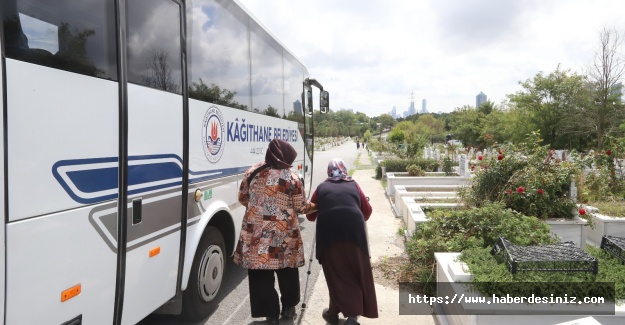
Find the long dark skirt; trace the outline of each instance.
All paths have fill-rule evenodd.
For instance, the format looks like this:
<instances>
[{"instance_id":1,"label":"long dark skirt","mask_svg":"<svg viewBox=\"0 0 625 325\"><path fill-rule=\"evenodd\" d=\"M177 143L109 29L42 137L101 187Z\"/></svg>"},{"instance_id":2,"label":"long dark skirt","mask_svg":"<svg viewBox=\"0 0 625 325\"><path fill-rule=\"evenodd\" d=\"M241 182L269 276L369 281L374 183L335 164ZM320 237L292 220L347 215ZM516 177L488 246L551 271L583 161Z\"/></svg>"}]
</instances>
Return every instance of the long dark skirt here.
<instances>
[{"instance_id":1,"label":"long dark skirt","mask_svg":"<svg viewBox=\"0 0 625 325\"><path fill-rule=\"evenodd\" d=\"M356 244L349 242L341 242L334 244L324 251L323 255L320 261L323 269L329 291L330 299L329 311L333 314L343 313L345 317L363 316L369 318L378 318L378 313L377 302L370 259Z\"/></svg>"}]
</instances>

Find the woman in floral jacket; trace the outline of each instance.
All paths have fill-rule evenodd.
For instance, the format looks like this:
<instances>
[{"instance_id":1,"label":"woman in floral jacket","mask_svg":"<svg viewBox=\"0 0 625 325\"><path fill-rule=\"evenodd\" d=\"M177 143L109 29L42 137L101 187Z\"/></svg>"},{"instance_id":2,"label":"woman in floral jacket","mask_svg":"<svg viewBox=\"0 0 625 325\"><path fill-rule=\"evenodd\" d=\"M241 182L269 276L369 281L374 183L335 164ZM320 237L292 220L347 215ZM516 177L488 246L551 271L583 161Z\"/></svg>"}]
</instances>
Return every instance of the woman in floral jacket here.
<instances>
[{"instance_id":1,"label":"woman in floral jacket","mask_svg":"<svg viewBox=\"0 0 625 325\"><path fill-rule=\"evenodd\" d=\"M304 265L303 243L298 220L297 210L307 203L302 182L296 173L292 172L290 168L297 154L294 148L289 143L275 138L269 145L264 162L256 164L246 172L240 186L238 197L239 202L247 208L243 219L241 233L234 256L234 263L248 270L251 311L252 317L266 317L269 324L279 324L279 315L289 318L294 317L295 307L300 301L299 273L298 268ZM277 276L281 297L279 298L274 286L274 272ZM283 305L280 313L280 301Z\"/></svg>"}]
</instances>

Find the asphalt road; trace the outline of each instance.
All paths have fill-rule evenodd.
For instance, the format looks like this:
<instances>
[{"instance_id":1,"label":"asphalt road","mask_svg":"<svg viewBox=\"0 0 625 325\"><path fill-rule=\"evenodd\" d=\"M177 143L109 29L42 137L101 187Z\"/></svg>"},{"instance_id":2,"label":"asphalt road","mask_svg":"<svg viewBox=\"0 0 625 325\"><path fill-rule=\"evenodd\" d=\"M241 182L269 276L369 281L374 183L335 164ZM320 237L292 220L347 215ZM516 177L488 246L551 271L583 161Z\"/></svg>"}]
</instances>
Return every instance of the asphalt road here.
<instances>
[{"instance_id":1,"label":"asphalt road","mask_svg":"<svg viewBox=\"0 0 625 325\"><path fill-rule=\"evenodd\" d=\"M182 320L173 316L165 315L151 315L142 320L138 325L181 325L226 324L238 325L242 324L255 325L266 324L264 318L251 318L248 291L247 270L235 265L230 256L226 269L226 277L216 298L219 302L218 308L207 318L197 322L191 322ZM305 249L306 266L300 268L300 287L302 299L297 308L298 315L292 324L298 324L301 319L301 315L307 311L302 307L302 303L307 303L321 269L320 265L314 258L311 253L315 229L315 225L304 218L299 218ZM337 157L344 160L348 169L353 169L358 153L367 154L366 150L357 150L354 141L349 141L337 147L332 147L324 151L315 151L314 156L313 177L312 190L327 177L326 173L327 163L332 159ZM309 267L311 274L307 279ZM280 324L288 324L282 320ZM309 261L313 257L313 263Z\"/></svg>"}]
</instances>

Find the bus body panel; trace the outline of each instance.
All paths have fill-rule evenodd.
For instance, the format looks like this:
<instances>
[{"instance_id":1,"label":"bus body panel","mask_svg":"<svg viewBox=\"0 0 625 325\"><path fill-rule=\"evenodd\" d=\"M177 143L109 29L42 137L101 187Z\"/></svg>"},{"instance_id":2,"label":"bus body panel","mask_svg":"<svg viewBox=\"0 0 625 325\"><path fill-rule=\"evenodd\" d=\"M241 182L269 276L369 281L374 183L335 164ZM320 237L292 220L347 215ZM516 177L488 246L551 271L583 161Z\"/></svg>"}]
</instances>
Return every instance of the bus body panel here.
<instances>
[{"instance_id":1,"label":"bus body panel","mask_svg":"<svg viewBox=\"0 0 625 325\"><path fill-rule=\"evenodd\" d=\"M100 198L88 187L70 188L71 183L61 182L55 177L65 177L74 171L61 172L53 167L60 161L75 159L110 157L115 166L118 149L118 83L6 58L7 101L7 117L10 122L7 128L7 138L9 202L9 222L31 217L80 207L87 203L104 202L107 198ZM117 191L113 183L113 190L108 199L114 199ZM71 195L78 195L78 199Z\"/></svg>"},{"instance_id":2,"label":"bus body panel","mask_svg":"<svg viewBox=\"0 0 625 325\"><path fill-rule=\"evenodd\" d=\"M111 203L51 214L43 217L13 222L7 225L7 295L6 324L60 324L82 314L84 324L111 324L116 278L115 274L116 256L93 225L90 216L98 209ZM81 294L64 302L61 301L61 293L77 285L81 286Z\"/></svg>"},{"instance_id":3,"label":"bus body panel","mask_svg":"<svg viewBox=\"0 0 625 325\"><path fill-rule=\"evenodd\" d=\"M128 84L128 152L129 158L128 181L128 203L131 211L128 215L126 267L122 324L134 324L168 300L175 296L180 248L180 227L182 219L182 152L183 145L182 96L177 94L132 84ZM135 214L132 203L135 199L141 207L140 221L133 221ZM151 257L150 253L156 250L161 252ZM142 162L137 164L130 164L130 160ZM147 194L146 190L152 190L152 195Z\"/></svg>"},{"instance_id":4,"label":"bus body panel","mask_svg":"<svg viewBox=\"0 0 625 325\"><path fill-rule=\"evenodd\" d=\"M124 316L121 324L135 324L162 305L166 301L174 297L176 292L177 269L179 252L178 248L180 243L180 233L179 226L175 232L127 253L127 264L126 287L124 299ZM160 249L160 254L150 258L150 251L156 248Z\"/></svg>"},{"instance_id":5,"label":"bus body panel","mask_svg":"<svg viewBox=\"0 0 625 325\"><path fill-rule=\"evenodd\" d=\"M3 185L0 189L0 209L2 217L0 221L0 225L2 225L2 229L6 229L5 198L6 175L5 172L5 140L4 142L5 126L4 114L6 111L6 107L4 107L4 100L5 96L4 87L4 65L0 60L0 92L2 95L0 99L3 103L2 108L2 114L0 114L0 150L3 154L0 160L0 176ZM6 266L5 261L6 261L5 257L6 249L5 231L0 231L0 292L5 293L5 281L2 281L5 277ZM4 320L5 312L5 294L0 294L0 319ZM0 58L4 58L3 46L0 46Z\"/></svg>"},{"instance_id":6,"label":"bus body panel","mask_svg":"<svg viewBox=\"0 0 625 325\"><path fill-rule=\"evenodd\" d=\"M55 164L64 160L91 157L109 157L117 161L118 117L118 83L10 59L6 59L6 114L11 123L7 130L8 189L9 223L6 227L7 254L6 259L7 299L6 318L8 324L29 323L63 323L81 314L86 322L110 324L112 320L116 257L89 217L92 206L84 207L85 203L79 202L69 194L79 190L65 187L55 176ZM77 285L82 285L80 295L62 303L61 292ZM92 202L106 202L106 198Z\"/></svg>"},{"instance_id":7,"label":"bus body panel","mask_svg":"<svg viewBox=\"0 0 625 325\"><path fill-rule=\"evenodd\" d=\"M199 202L196 202L192 199L189 200L188 211L190 218L188 221L188 228L186 240L185 261L183 269L183 274L181 286L181 290L186 290L193 261L199 243L206 228L210 223L213 216L220 212L226 212L233 220L232 228L227 230L232 234L233 241L229 243L232 247L236 247L240 230L243 214L246 210L237 202L233 202L231 193L235 188L236 182L231 181L213 180L190 186L189 193L190 198L193 198L196 188L205 193ZM237 176L225 177L224 180L232 180ZM226 234L222 234L227 238Z\"/></svg>"}]
</instances>

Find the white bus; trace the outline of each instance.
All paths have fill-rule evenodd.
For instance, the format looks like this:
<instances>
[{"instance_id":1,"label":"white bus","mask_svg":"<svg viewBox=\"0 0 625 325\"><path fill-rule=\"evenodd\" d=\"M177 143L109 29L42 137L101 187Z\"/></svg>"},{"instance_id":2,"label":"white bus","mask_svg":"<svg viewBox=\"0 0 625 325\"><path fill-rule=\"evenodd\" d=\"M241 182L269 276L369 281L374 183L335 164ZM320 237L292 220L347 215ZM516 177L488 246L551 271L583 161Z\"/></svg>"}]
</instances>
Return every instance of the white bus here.
<instances>
[{"instance_id":1,"label":"white bus","mask_svg":"<svg viewBox=\"0 0 625 325\"><path fill-rule=\"evenodd\" d=\"M276 137L290 142L299 152L294 166L309 183L312 175L312 86L316 86L325 112L328 95L314 79L310 79L306 68L235 0L1 0L2 56L0 87L2 92L1 165L3 182L0 204L3 215L0 236L0 274L0 314L5 324L135 324L158 308L196 320L210 315L224 275L225 262L235 246L244 209L237 201L237 192L244 170L263 159L268 142Z\"/></svg>"}]
</instances>

